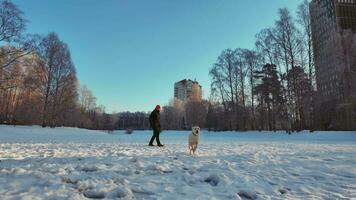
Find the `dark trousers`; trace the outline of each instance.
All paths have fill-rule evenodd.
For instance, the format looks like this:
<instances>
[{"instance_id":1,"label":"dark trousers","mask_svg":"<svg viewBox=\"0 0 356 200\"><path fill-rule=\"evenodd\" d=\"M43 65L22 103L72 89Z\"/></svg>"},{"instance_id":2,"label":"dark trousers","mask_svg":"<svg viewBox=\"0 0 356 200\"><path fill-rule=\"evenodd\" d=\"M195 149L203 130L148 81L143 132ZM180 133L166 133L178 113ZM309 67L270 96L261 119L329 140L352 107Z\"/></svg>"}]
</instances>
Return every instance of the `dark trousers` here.
<instances>
[{"instance_id":1,"label":"dark trousers","mask_svg":"<svg viewBox=\"0 0 356 200\"><path fill-rule=\"evenodd\" d=\"M152 136L149 144L153 144L154 139L156 139L157 145L160 145L161 143L159 138L160 132L159 130L153 130L153 136Z\"/></svg>"}]
</instances>

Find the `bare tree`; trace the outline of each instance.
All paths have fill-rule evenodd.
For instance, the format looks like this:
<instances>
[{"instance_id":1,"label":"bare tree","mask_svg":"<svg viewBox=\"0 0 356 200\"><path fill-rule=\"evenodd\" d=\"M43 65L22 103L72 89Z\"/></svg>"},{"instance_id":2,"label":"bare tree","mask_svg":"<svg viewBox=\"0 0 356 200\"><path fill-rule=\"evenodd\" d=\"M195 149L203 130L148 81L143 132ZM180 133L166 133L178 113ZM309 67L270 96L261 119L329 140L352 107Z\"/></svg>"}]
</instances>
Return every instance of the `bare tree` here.
<instances>
[{"instance_id":1,"label":"bare tree","mask_svg":"<svg viewBox=\"0 0 356 200\"><path fill-rule=\"evenodd\" d=\"M238 129L239 123L238 125L237 112L238 99L237 96L238 86L237 65L236 51L229 49L225 49L218 58L216 63L213 66L209 73L213 80L211 87L212 87L212 94L220 97L224 107L226 120L228 129L231 130L235 127Z\"/></svg>"},{"instance_id":2,"label":"bare tree","mask_svg":"<svg viewBox=\"0 0 356 200\"><path fill-rule=\"evenodd\" d=\"M254 89L256 84L256 79L254 75L255 71L259 70L260 62L260 55L255 51L246 49L245 51L244 49L244 60L247 67L248 73L249 83L250 87L250 91L251 111L251 128L254 129L255 129L256 125L255 108L255 93Z\"/></svg>"},{"instance_id":3,"label":"bare tree","mask_svg":"<svg viewBox=\"0 0 356 200\"><path fill-rule=\"evenodd\" d=\"M95 109L96 105L96 98L93 94L91 90L85 85L81 85L79 88L79 105L82 111L82 113L85 113L91 110Z\"/></svg>"},{"instance_id":4,"label":"bare tree","mask_svg":"<svg viewBox=\"0 0 356 200\"><path fill-rule=\"evenodd\" d=\"M37 50L37 54L40 58L38 63L39 67L37 72L41 83L41 89L43 97L43 107L42 126L46 127L49 123L52 128L56 125L56 121L55 117L58 113L57 107L61 104L60 100L63 99L62 95L64 94L63 92L67 85L75 85L76 79L76 75L74 66L71 60L70 53L68 48L66 44L61 41L55 33L51 33L44 37Z\"/></svg>"},{"instance_id":5,"label":"bare tree","mask_svg":"<svg viewBox=\"0 0 356 200\"><path fill-rule=\"evenodd\" d=\"M0 2L0 12L1 20L0 18L1 23L0 28L0 41L3 42L9 42L19 40L26 27L26 21L23 17L23 12L17 8L17 6L10 1L5 0Z\"/></svg>"},{"instance_id":6,"label":"bare tree","mask_svg":"<svg viewBox=\"0 0 356 200\"><path fill-rule=\"evenodd\" d=\"M245 52L247 51L244 49L239 49L239 48L235 50L234 54L235 58L234 59L236 64L235 65L234 77L235 81L235 86L236 90L235 93L235 98L237 99L241 99L242 108L241 112L238 112L240 107L237 100L235 107L236 107L236 119L240 118L241 124L241 129L244 130L246 129L247 119L248 119L246 105L247 98L246 85L246 79L248 72L248 67L246 61Z\"/></svg>"},{"instance_id":7,"label":"bare tree","mask_svg":"<svg viewBox=\"0 0 356 200\"><path fill-rule=\"evenodd\" d=\"M280 48L281 52L280 58L284 61L285 69L285 74L288 74L290 69L296 67L297 59L300 48L301 42L298 36L299 32L294 23L292 16L287 8L280 8L279 11L279 18L276 22L274 31L273 36L275 41ZM301 115L299 112L301 106L298 97L292 95L292 89L294 94L298 94L296 90L296 77L292 77L292 79L281 79L286 80L287 84L286 83L287 92L285 95L287 100L287 104L288 112L291 112L293 117L293 123L300 127Z\"/></svg>"},{"instance_id":8,"label":"bare tree","mask_svg":"<svg viewBox=\"0 0 356 200\"><path fill-rule=\"evenodd\" d=\"M311 81L312 85L315 81L314 80L314 69L313 54L312 43L311 22L309 4L308 0L304 0L298 7L297 14L297 21L300 26L301 26L302 30L302 35L301 39L302 43L304 43L307 48L308 72L309 78L312 82Z\"/></svg>"},{"instance_id":9,"label":"bare tree","mask_svg":"<svg viewBox=\"0 0 356 200\"><path fill-rule=\"evenodd\" d=\"M186 122L184 104L183 102L177 99L172 99L169 104L169 105L163 107L161 115L161 124L163 129L174 130L176 130L185 129L187 125Z\"/></svg>"},{"instance_id":10,"label":"bare tree","mask_svg":"<svg viewBox=\"0 0 356 200\"><path fill-rule=\"evenodd\" d=\"M23 18L23 12L14 4L10 1L4 0L6 1L0 1L0 43L1 47L0 52L0 61L1 59L0 68L0 88L2 88L2 84L4 80L8 79L11 72L11 66L22 57L32 52L38 40L37 36L26 35L25 33L26 25L27 21Z\"/></svg>"},{"instance_id":11,"label":"bare tree","mask_svg":"<svg viewBox=\"0 0 356 200\"><path fill-rule=\"evenodd\" d=\"M297 22L301 27L301 45L301 49L305 49L306 46L306 54L308 65L308 77L310 84L309 88L311 89L311 98L310 105L308 106L310 109L307 113L310 117L310 123L309 127L311 130L314 129L314 110L315 104L314 93L314 88L316 88L315 83L316 83L315 78L315 68L313 58L313 50L312 39L311 24L310 9L308 0L304 0L298 7L297 12ZM300 53L302 57L303 55L303 51ZM301 65L304 69L302 62Z\"/></svg>"},{"instance_id":12,"label":"bare tree","mask_svg":"<svg viewBox=\"0 0 356 200\"><path fill-rule=\"evenodd\" d=\"M201 101L188 101L185 106L186 118L187 123L188 127L195 126L205 127L205 123L207 112L207 102Z\"/></svg>"},{"instance_id":13,"label":"bare tree","mask_svg":"<svg viewBox=\"0 0 356 200\"><path fill-rule=\"evenodd\" d=\"M274 30L271 28L267 28L269 29L264 29L259 32L259 33L255 35L256 42L255 43L256 48L260 55L263 63L268 63L277 65L279 64L280 54L281 54L279 45L278 44L275 39L276 39L274 35ZM280 68L279 71L281 71Z\"/></svg>"}]
</instances>

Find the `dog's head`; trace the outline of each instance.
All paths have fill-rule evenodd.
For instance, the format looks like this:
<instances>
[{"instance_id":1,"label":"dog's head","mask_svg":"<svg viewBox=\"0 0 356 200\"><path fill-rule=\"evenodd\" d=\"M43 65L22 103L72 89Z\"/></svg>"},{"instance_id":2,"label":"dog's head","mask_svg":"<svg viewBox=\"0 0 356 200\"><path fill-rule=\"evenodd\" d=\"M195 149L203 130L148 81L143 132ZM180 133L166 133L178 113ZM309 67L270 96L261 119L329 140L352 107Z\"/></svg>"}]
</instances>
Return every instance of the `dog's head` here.
<instances>
[{"instance_id":1,"label":"dog's head","mask_svg":"<svg viewBox=\"0 0 356 200\"><path fill-rule=\"evenodd\" d=\"M200 134L200 127L196 126L193 126L192 129L192 134L196 135L196 136Z\"/></svg>"}]
</instances>

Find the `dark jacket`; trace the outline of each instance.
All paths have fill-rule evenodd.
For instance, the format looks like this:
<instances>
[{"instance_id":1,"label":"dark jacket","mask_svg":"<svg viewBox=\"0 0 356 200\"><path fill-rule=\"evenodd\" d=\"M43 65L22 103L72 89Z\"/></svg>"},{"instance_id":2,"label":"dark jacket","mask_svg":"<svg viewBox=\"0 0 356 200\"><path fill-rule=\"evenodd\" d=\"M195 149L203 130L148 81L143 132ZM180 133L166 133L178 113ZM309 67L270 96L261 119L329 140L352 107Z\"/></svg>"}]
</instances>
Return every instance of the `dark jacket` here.
<instances>
[{"instance_id":1,"label":"dark jacket","mask_svg":"<svg viewBox=\"0 0 356 200\"><path fill-rule=\"evenodd\" d=\"M149 117L149 120L151 128L157 131L160 131L161 128L160 123L160 111L155 109L155 110L152 111Z\"/></svg>"}]
</instances>

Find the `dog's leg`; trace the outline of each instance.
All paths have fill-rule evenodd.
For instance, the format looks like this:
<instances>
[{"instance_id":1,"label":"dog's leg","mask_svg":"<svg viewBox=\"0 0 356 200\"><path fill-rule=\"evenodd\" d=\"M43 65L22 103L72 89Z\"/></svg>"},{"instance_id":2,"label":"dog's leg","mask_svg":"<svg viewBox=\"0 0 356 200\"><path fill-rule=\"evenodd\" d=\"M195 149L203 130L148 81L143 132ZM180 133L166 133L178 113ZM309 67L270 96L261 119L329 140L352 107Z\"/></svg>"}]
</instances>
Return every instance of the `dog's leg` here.
<instances>
[{"instance_id":1,"label":"dog's leg","mask_svg":"<svg viewBox=\"0 0 356 200\"><path fill-rule=\"evenodd\" d=\"M194 156L195 154L196 148L196 144L194 144L192 148L193 152Z\"/></svg>"}]
</instances>

